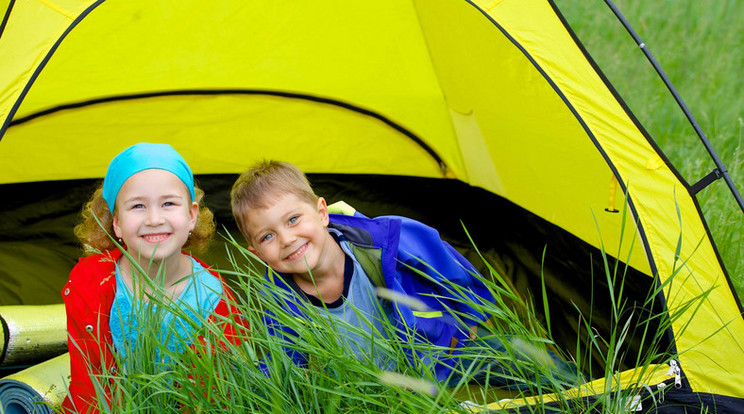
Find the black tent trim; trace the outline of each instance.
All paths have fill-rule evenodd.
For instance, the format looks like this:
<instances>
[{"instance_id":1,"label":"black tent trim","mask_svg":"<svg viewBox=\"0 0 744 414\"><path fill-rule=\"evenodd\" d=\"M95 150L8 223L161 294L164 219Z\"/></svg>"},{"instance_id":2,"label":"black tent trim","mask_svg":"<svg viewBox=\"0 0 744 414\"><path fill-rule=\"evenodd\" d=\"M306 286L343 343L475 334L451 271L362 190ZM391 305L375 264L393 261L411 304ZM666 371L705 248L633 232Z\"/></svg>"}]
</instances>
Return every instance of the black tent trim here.
<instances>
[{"instance_id":1,"label":"black tent trim","mask_svg":"<svg viewBox=\"0 0 744 414\"><path fill-rule=\"evenodd\" d=\"M661 67L640 37L611 0L605 0L605 2L640 48L680 107L714 162L717 168L715 169L720 173L712 175L716 179L722 177L728 186L741 210L744 214L744 201L728 173L727 169L716 153L702 129L681 97ZM709 174L694 185L697 187L704 187L716 180L707 180L712 176ZM688 191L692 190L688 186Z\"/></svg>"},{"instance_id":2,"label":"black tent trim","mask_svg":"<svg viewBox=\"0 0 744 414\"><path fill-rule=\"evenodd\" d=\"M502 27L480 8L468 0L469 3L491 21L504 35L508 39L514 44L533 65L536 69L544 78L573 114L594 144L597 149L605 160L615 176L618 180L623 192L627 194L627 185L621 178L619 172L597 140L589 128L573 106L560 89L527 51ZM648 246L648 241L643 228L639 225L638 229L643 242L645 250L649 259L652 274L657 274L657 269L654 261ZM627 202L634 216L638 218L638 213L635 207L632 199L628 197Z\"/></svg>"},{"instance_id":3,"label":"black tent trim","mask_svg":"<svg viewBox=\"0 0 744 414\"><path fill-rule=\"evenodd\" d=\"M689 184L684 176L682 176L656 142L651 136L632 111L616 89L612 84L583 44L553 0L548 0L556 15L560 20L573 40L576 45L611 93L627 115L666 165L670 169L677 179L687 187Z\"/></svg>"},{"instance_id":4,"label":"black tent trim","mask_svg":"<svg viewBox=\"0 0 744 414\"><path fill-rule=\"evenodd\" d=\"M74 20L57 40L34 72L16 101L9 111L4 123L0 128L0 141L1 141L7 129L10 125L13 118L31 87L34 83L62 42L67 36L82 20L105 0L98 0L86 9ZM10 6L5 17L7 19L11 10Z\"/></svg>"},{"instance_id":5,"label":"black tent trim","mask_svg":"<svg viewBox=\"0 0 744 414\"><path fill-rule=\"evenodd\" d=\"M2 21L0 24L0 39L1 39L8 21L14 5L15 1L16 0L10 0L4 16Z\"/></svg>"},{"instance_id":6,"label":"black tent trim","mask_svg":"<svg viewBox=\"0 0 744 414\"><path fill-rule=\"evenodd\" d=\"M629 118L673 174L687 188L689 188L689 184L658 145L638 119L601 69L596 61L590 54L557 6L553 0L548 0L555 13L558 17L577 46L584 56ZM694 196L692 199L704 226L706 233L712 244L718 261L722 268L732 291L734 289L714 241L707 223L697 200ZM658 289L662 285L654 265L653 270L655 277L655 284ZM668 337L672 344L677 344L674 341L674 334L670 328L667 332ZM660 298L664 309L668 308L663 293ZM646 253L650 258L650 251ZM739 306L741 310L740 302Z\"/></svg>"},{"instance_id":7,"label":"black tent trim","mask_svg":"<svg viewBox=\"0 0 744 414\"><path fill-rule=\"evenodd\" d=\"M582 53L631 120L669 169L685 187L692 197L691 198L701 220L714 251L719 264L725 276L729 287L732 292L736 292L720 253L698 200L695 194L717 179L716 175L720 175L721 171L717 169L712 172L692 186L681 174L641 123L612 84L583 44L556 5L553 0L548 0L556 14ZM735 299L741 313L744 313L744 308L740 299L735 294ZM623 21L627 31L630 25L627 21Z\"/></svg>"},{"instance_id":8,"label":"black tent trim","mask_svg":"<svg viewBox=\"0 0 744 414\"><path fill-rule=\"evenodd\" d=\"M414 133L382 115L367 109L345 102L333 99L305 94L271 90L235 89L195 89L193 90L177 90L106 97L61 105L43 110L12 121L9 126L19 125L47 115L71 109L84 107L111 102L155 98L155 97L178 96L185 96L236 95L261 95L304 100L336 106L377 119L410 139L429 154L429 155L437 164L444 178L449 176L449 167L437 152Z\"/></svg>"},{"instance_id":9,"label":"black tent trim","mask_svg":"<svg viewBox=\"0 0 744 414\"><path fill-rule=\"evenodd\" d=\"M503 35L517 47L549 84L573 114L594 144L597 149L605 160L615 176L623 192L627 195L627 185L621 178L619 172L582 118L560 89L540 66L532 56L500 25L496 21L477 5L473 4L471 0L467 0L472 6L486 17L496 27L501 31ZM653 275L657 289L660 285L660 280L658 276L658 270L649 246L648 240L642 225L638 222L636 225ZM672 348L671 351L677 353L677 348L674 333L670 325L666 330L667 337ZM638 212L631 197L627 196L626 201L632 213L632 217L639 217ZM665 310L667 307L663 291L659 288L658 298ZM592 60L590 61L605 82L607 83L605 78L594 64ZM558 15L561 16L561 21L566 24L559 12ZM551 0L551 6L555 7Z\"/></svg>"}]
</instances>

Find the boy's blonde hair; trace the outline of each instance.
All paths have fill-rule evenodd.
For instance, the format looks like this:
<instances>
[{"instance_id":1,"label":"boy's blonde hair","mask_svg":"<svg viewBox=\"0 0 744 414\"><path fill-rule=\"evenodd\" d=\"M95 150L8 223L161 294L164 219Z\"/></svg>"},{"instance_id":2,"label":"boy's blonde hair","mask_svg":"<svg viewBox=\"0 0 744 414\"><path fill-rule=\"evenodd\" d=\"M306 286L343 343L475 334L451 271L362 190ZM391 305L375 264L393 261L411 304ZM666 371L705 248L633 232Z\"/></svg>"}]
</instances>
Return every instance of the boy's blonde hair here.
<instances>
[{"instance_id":1,"label":"boy's blonde hair","mask_svg":"<svg viewBox=\"0 0 744 414\"><path fill-rule=\"evenodd\" d=\"M252 166L238 177L231 190L231 205L234 218L241 232L248 238L244 231L246 212L250 209L267 207L272 198L287 194L292 194L314 206L318 199L304 173L295 166L286 162L271 160L262 160Z\"/></svg>"},{"instance_id":2,"label":"boy's blonde hair","mask_svg":"<svg viewBox=\"0 0 744 414\"><path fill-rule=\"evenodd\" d=\"M112 249L116 247L112 239L115 235L113 227L113 216L102 194L102 183L95 191L80 213L81 220L74 228L74 233L84 247L85 254L88 255ZM182 249L197 252L203 252L208 246L215 232L215 225L213 213L205 206L200 205L205 192L196 186L195 186L195 200L199 205L199 209L196 224Z\"/></svg>"}]
</instances>

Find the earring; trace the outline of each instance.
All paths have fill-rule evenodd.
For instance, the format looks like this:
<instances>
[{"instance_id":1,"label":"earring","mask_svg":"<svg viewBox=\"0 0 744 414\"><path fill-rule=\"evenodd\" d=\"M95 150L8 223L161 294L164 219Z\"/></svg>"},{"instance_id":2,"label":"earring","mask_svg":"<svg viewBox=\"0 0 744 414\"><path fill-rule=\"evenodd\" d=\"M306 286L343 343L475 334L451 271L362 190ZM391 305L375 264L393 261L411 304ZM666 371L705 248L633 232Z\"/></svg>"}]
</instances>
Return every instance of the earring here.
<instances>
[{"instance_id":1,"label":"earring","mask_svg":"<svg viewBox=\"0 0 744 414\"><path fill-rule=\"evenodd\" d=\"M122 238L118 238L118 243L120 244L124 243L123 242Z\"/></svg>"},{"instance_id":2,"label":"earring","mask_svg":"<svg viewBox=\"0 0 744 414\"><path fill-rule=\"evenodd\" d=\"M190 231L189 230L188 236L191 237L192 236L192 232Z\"/></svg>"}]
</instances>

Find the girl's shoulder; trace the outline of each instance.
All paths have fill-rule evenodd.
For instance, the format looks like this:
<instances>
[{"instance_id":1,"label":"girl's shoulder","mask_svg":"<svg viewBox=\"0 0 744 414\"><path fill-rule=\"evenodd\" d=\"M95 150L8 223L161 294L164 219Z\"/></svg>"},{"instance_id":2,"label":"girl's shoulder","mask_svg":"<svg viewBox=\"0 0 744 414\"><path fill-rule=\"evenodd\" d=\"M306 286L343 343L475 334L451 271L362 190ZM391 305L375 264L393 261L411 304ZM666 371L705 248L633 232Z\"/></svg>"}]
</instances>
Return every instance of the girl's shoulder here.
<instances>
[{"instance_id":1,"label":"girl's shoulder","mask_svg":"<svg viewBox=\"0 0 744 414\"><path fill-rule=\"evenodd\" d=\"M122 256L122 252L117 249L110 250L88 256L80 257L75 267L107 267L114 266L117 260Z\"/></svg>"},{"instance_id":2,"label":"girl's shoulder","mask_svg":"<svg viewBox=\"0 0 744 414\"><path fill-rule=\"evenodd\" d=\"M213 276L215 276L218 280L222 281L222 278L220 274L216 270L212 268L200 259L197 257L187 252L182 252L182 254L184 254L192 259L197 263L200 265L208 272Z\"/></svg>"},{"instance_id":3,"label":"girl's shoulder","mask_svg":"<svg viewBox=\"0 0 744 414\"><path fill-rule=\"evenodd\" d=\"M63 288L62 293L65 304L76 303L83 303L87 306L94 306L95 303L106 300L112 300L116 287L115 269L117 259L121 256L121 252L117 250L112 250L106 252L80 258L70 273L69 279Z\"/></svg>"},{"instance_id":4,"label":"girl's shoulder","mask_svg":"<svg viewBox=\"0 0 744 414\"><path fill-rule=\"evenodd\" d=\"M70 280L81 280L90 279L101 280L110 274L113 275L117 261L122 254L118 249L115 249L97 254L79 258L78 262L71 271Z\"/></svg>"}]
</instances>

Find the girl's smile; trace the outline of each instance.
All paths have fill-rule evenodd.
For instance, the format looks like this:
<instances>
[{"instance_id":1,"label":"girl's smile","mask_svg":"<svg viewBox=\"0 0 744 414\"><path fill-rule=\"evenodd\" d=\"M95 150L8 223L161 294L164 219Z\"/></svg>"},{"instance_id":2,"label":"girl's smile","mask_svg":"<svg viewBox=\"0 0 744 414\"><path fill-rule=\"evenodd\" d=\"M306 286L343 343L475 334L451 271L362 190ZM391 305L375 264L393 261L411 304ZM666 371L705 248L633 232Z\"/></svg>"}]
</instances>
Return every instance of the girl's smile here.
<instances>
[{"instance_id":1,"label":"girl's smile","mask_svg":"<svg viewBox=\"0 0 744 414\"><path fill-rule=\"evenodd\" d=\"M141 237L145 239L146 242L151 243L158 243L162 242L166 240L170 237L170 233L159 233L155 234L148 234L141 236Z\"/></svg>"}]
</instances>

